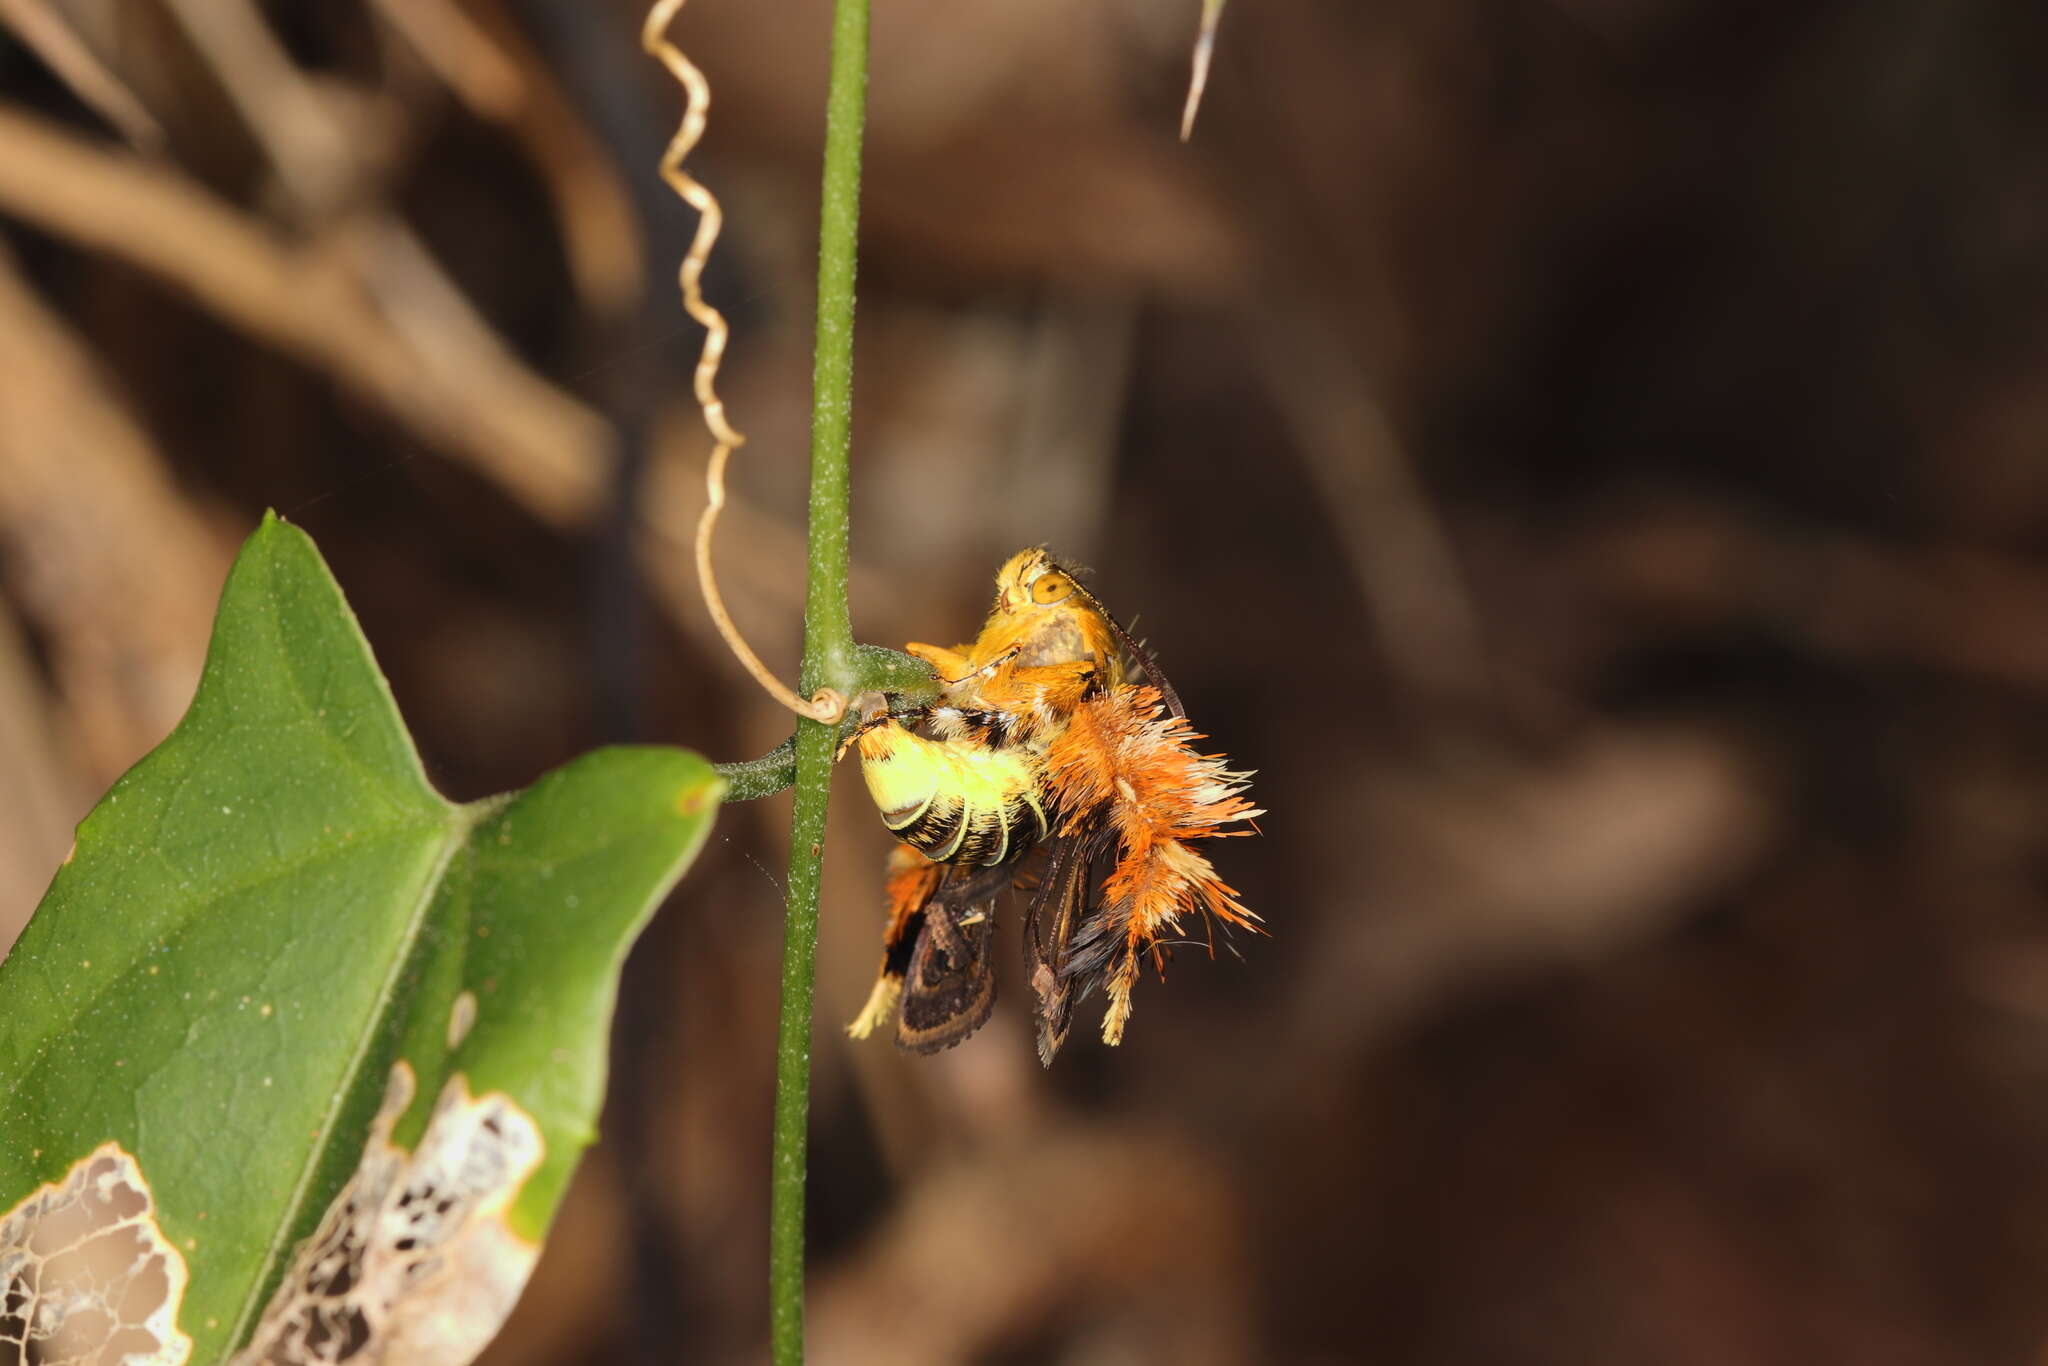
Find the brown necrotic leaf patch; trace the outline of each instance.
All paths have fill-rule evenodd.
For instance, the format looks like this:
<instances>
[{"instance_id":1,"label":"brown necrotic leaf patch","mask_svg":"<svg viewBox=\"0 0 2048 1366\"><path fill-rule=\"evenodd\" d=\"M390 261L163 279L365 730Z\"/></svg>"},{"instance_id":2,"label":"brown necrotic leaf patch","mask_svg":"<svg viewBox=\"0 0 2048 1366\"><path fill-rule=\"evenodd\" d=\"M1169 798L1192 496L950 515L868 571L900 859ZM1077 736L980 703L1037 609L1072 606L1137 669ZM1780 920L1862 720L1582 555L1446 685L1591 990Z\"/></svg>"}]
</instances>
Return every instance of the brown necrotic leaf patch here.
<instances>
[{"instance_id":1,"label":"brown necrotic leaf patch","mask_svg":"<svg viewBox=\"0 0 2048 1366\"><path fill-rule=\"evenodd\" d=\"M425 1133L411 1153L390 1144L390 1134L417 1090L412 1068L396 1064L358 1170L329 1207L316 1233L301 1246L246 1350L235 1358L235 1366L299 1366L303 1363L403 1363L407 1366L466 1366L491 1339L514 1304L538 1256L538 1247L510 1233L503 1215L545 1153L541 1134L533 1119L501 1092L472 1098L461 1073L444 1085Z\"/></svg>"},{"instance_id":2,"label":"brown necrotic leaf patch","mask_svg":"<svg viewBox=\"0 0 2048 1366\"><path fill-rule=\"evenodd\" d=\"M60 1181L40 1187L0 1218L0 1366L183 1366L193 1344L175 1325L187 1279L185 1261L156 1225L152 1193L134 1157L110 1140L76 1163Z\"/></svg>"}]
</instances>

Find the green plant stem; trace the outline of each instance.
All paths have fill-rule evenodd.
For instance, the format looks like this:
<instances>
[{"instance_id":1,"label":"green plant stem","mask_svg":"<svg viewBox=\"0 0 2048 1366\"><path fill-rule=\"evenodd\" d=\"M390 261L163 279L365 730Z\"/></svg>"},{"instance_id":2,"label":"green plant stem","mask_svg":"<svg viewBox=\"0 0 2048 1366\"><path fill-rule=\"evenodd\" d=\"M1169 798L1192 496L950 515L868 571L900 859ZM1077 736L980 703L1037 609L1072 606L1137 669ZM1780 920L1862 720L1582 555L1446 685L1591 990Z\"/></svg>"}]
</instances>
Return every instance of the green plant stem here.
<instances>
[{"instance_id":1,"label":"green plant stem","mask_svg":"<svg viewBox=\"0 0 2048 1366\"><path fill-rule=\"evenodd\" d=\"M824 159L814 376L805 640L799 683L806 695L828 686L850 699L860 678L848 603L848 452L851 416L855 269L869 20L868 0L836 0ZM771 1175L770 1256L770 1348L774 1366L800 1366L804 1355L804 1237L810 1056L821 855L837 734L835 728L803 719L797 729Z\"/></svg>"},{"instance_id":2,"label":"green plant stem","mask_svg":"<svg viewBox=\"0 0 2048 1366\"><path fill-rule=\"evenodd\" d=\"M848 597L848 450L850 441L856 258L869 18L868 0L836 0L823 172L813 386L805 647L800 683L807 695L821 685L851 689L855 663Z\"/></svg>"},{"instance_id":3,"label":"green plant stem","mask_svg":"<svg viewBox=\"0 0 2048 1366\"><path fill-rule=\"evenodd\" d=\"M804 1355L804 1264L809 1076L821 859L835 740L832 728L804 720L796 736L796 792L791 830L774 1109L770 1215L770 1346L774 1366L800 1366Z\"/></svg>"}]
</instances>

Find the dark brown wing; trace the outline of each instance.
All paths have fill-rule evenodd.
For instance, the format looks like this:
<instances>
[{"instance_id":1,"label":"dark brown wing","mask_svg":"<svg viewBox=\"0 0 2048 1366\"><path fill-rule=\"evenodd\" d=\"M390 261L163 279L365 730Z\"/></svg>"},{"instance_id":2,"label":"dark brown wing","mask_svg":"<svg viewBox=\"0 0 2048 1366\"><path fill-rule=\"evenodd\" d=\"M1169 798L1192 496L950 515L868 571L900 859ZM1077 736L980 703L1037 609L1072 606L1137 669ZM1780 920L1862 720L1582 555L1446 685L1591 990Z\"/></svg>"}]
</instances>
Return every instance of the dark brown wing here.
<instances>
[{"instance_id":1,"label":"dark brown wing","mask_svg":"<svg viewBox=\"0 0 2048 1366\"><path fill-rule=\"evenodd\" d=\"M1009 869L980 870L948 865L946 874L922 912L905 970L898 1020L897 1044L906 1050L929 1054L949 1048L973 1034L989 1017L995 1000L995 983L990 952L997 899L1010 883Z\"/></svg>"},{"instance_id":2,"label":"dark brown wing","mask_svg":"<svg viewBox=\"0 0 2048 1366\"><path fill-rule=\"evenodd\" d=\"M1029 979L1038 999L1038 1051L1042 1065L1049 1066L1068 1033L1075 996L1073 975L1068 966L1072 936L1087 911L1097 881L1094 864L1111 839L1112 831L1105 823L1097 828L1057 836L1050 844L1050 859L1029 905L1025 935L1025 948Z\"/></svg>"}]
</instances>

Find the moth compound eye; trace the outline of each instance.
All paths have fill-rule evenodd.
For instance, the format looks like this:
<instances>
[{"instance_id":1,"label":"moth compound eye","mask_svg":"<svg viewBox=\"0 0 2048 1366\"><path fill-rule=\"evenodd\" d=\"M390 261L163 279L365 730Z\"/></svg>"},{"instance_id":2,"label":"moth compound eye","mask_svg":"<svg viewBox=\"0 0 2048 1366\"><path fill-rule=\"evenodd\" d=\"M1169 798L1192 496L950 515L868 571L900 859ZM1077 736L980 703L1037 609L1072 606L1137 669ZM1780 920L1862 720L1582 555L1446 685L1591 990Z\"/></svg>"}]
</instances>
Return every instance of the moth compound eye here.
<instances>
[{"instance_id":1,"label":"moth compound eye","mask_svg":"<svg viewBox=\"0 0 2048 1366\"><path fill-rule=\"evenodd\" d=\"M1060 573L1052 572L1041 576L1032 586L1031 594L1033 601L1041 605L1050 605L1058 602L1070 595L1073 586L1070 580Z\"/></svg>"}]
</instances>

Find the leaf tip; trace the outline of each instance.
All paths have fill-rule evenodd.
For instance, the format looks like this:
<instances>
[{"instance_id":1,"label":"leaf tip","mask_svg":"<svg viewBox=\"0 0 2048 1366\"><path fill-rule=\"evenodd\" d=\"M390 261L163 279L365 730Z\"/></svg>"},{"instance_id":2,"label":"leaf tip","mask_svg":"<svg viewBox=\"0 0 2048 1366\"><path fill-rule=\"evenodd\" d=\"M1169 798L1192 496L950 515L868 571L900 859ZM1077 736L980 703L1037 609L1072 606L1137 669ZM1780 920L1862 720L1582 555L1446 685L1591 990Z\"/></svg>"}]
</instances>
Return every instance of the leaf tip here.
<instances>
[{"instance_id":1,"label":"leaf tip","mask_svg":"<svg viewBox=\"0 0 2048 1366\"><path fill-rule=\"evenodd\" d=\"M674 800L677 813L687 818L695 818L706 814L719 804L729 787L728 781L721 776L714 774L683 789Z\"/></svg>"},{"instance_id":2,"label":"leaf tip","mask_svg":"<svg viewBox=\"0 0 2048 1366\"><path fill-rule=\"evenodd\" d=\"M257 527L243 547L243 555L260 552L273 556L300 550L309 551L318 559L318 552L309 534L272 508L264 511Z\"/></svg>"}]
</instances>

